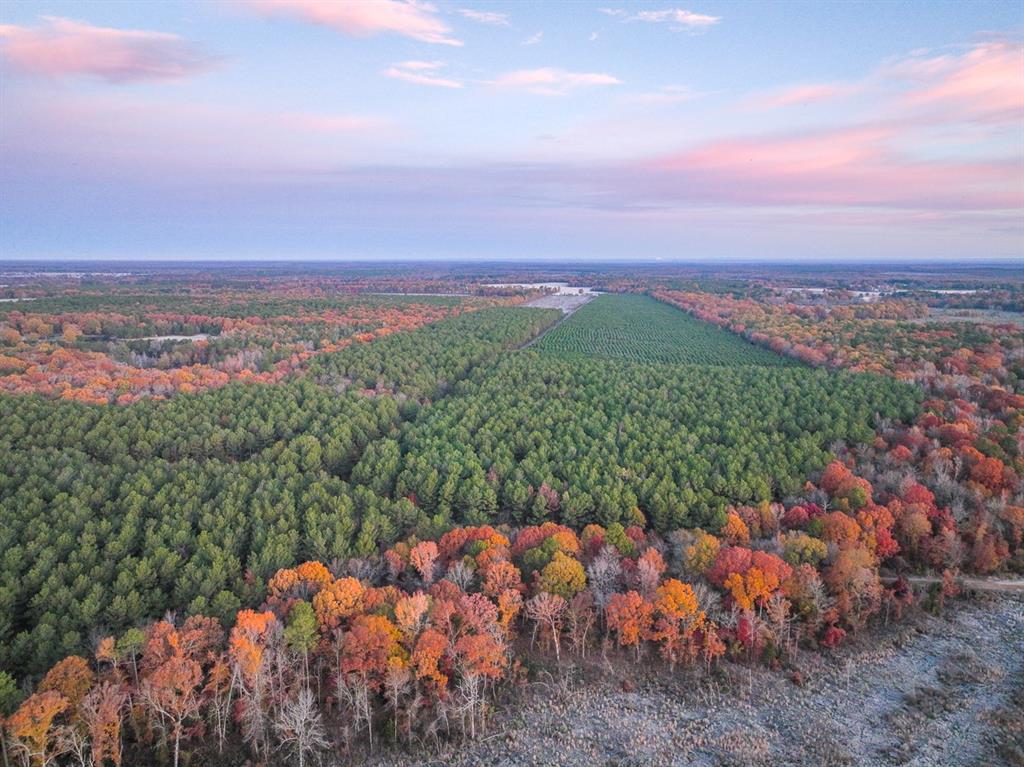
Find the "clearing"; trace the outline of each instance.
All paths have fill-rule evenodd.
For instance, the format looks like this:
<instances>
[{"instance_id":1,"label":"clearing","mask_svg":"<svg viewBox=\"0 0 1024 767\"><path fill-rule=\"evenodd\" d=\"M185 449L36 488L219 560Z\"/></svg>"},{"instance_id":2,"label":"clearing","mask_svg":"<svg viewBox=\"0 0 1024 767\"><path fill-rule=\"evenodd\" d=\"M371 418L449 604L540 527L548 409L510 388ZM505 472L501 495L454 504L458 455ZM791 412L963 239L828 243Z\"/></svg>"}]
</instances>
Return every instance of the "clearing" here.
<instances>
[{"instance_id":1,"label":"clearing","mask_svg":"<svg viewBox=\"0 0 1024 767\"><path fill-rule=\"evenodd\" d=\"M1024 764L1024 600L1017 596L994 596L950 603L942 618L920 613L900 623L869 631L834 653L807 653L796 660L801 683L789 672L727 664L713 677L654 669L646 659L637 667L621 656L605 666L599 656L588 661L590 669L564 667L559 675L545 674L490 723L490 736L430 759L408 759L392 754L373 763L381 765L677 765L690 767L814 765L818 767L907 765L913 767L1010 766Z\"/></svg>"},{"instance_id":2,"label":"clearing","mask_svg":"<svg viewBox=\"0 0 1024 767\"><path fill-rule=\"evenodd\" d=\"M537 308L554 308L561 309L564 315L568 316L585 304L597 297L598 293L584 289L588 292L570 293L557 293L546 295L523 304L523 306Z\"/></svg>"}]
</instances>

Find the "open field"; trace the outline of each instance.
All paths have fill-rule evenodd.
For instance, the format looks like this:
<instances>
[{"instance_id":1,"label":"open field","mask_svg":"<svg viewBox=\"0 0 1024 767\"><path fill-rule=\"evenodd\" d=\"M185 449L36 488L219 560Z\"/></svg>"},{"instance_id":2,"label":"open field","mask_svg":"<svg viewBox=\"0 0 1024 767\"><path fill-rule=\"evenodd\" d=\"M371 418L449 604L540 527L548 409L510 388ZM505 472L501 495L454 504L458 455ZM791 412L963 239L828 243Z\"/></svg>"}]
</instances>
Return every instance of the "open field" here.
<instances>
[{"instance_id":1,"label":"open field","mask_svg":"<svg viewBox=\"0 0 1024 767\"><path fill-rule=\"evenodd\" d=\"M730 365L791 366L792 361L748 343L734 335L697 320L674 308L646 296L609 294L601 296L575 312L571 318L543 336L534 346L537 350L554 355L589 355L619 358L639 362Z\"/></svg>"}]
</instances>

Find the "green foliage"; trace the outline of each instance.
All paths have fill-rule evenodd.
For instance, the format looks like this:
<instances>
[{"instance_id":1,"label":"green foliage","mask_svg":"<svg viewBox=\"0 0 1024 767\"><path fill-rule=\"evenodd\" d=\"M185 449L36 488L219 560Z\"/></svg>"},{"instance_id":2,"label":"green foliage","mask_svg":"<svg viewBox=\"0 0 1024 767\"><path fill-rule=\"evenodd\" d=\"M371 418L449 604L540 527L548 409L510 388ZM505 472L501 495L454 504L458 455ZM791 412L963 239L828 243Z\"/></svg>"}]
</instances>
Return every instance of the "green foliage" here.
<instances>
[{"instance_id":1,"label":"green foliage","mask_svg":"<svg viewBox=\"0 0 1024 767\"><path fill-rule=\"evenodd\" d=\"M636 544L625 534L625 530L622 524L617 521L607 526L605 534L605 542L614 546L622 556L633 557L636 555Z\"/></svg>"},{"instance_id":2,"label":"green foliage","mask_svg":"<svg viewBox=\"0 0 1024 767\"><path fill-rule=\"evenodd\" d=\"M123 660L129 659L140 654L145 644L145 633L140 629L133 627L124 632L118 639L115 646L118 659Z\"/></svg>"},{"instance_id":3,"label":"green foliage","mask_svg":"<svg viewBox=\"0 0 1024 767\"><path fill-rule=\"evenodd\" d=\"M308 653L315 645L318 639L316 616L312 605L305 601L300 601L292 605L288 617L288 621L284 633L286 644L294 651L300 653Z\"/></svg>"},{"instance_id":4,"label":"green foliage","mask_svg":"<svg viewBox=\"0 0 1024 767\"><path fill-rule=\"evenodd\" d=\"M399 466L398 428L403 414L417 414L390 396L368 397L302 380L275 385L237 384L162 401L148 399L123 407L96 406L32 396L0 396L0 661L0 668L27 672L40 671L62 655L80 653L96 626L116 633L171 610L209 613L228 620L240 606L259 604L266 579L278 569L311 559L328 562L373 554L411 529L443 532L453 514L468 518L492 518L498 505L495 488L487 482L449 483L438 490L448 509L433 519L401 495L389 498ZM359 379L384 378L403 391L437 393L492 359L505 347L519 346L556 318L556 311L501 309L468 313L410 333L396 334L325 355L324 370L340 370Z\"/></svg>"},{"instance_id":5,"label":"green foliage","mask_svg":"<svg viewBox=\"0 0 1024 767\"><path fill-rule=\"evenodd\" d=\"M529 549L524 552L521 559L521 571L524 581L529 582L535 572L543 570L552 560L558 550L558 542L553 538L548 537L538 546Z\"/></svg>"},{"instance_id":6,"label":"green foliage","mask_svg":"<svg viewBox=\"0 0 1024 767\"><path fill-rule=\"evenodd\" d=\"M543 568L538 581L539 588L543 591L560 596L564 599L570 600L586 586L586 578L583 566L577 559L568 556L560 551L556 551L550 562Z\"/></svg>"},{"instance_id":7,"label":"green foliage","mask_svg":"<svg viewBox=\"0 0 1024 767\"><path fill-rule=\"evenodd\" d=\"M795 567L805 563L817 567L827 556L828 548L822 540L800 532L792 531L784 538L782 557L786 562Z\"/></svg>"},{"instance_id":8,"label":"green foliage","mask_svg":"<svg viewBox=\"0 0 1024 767\"><path fill-rule=\"evenodd\" d=\"M795 364L790 360L751 344L732 334L696 319L677 309L643 295L620 295L608 294L600 297L581 307L566 321L545 335L534 347L544 353L560 356L583 354L619 358L639 362L653 362L718 365L753 365L787 367Z\"/></svg>"},{"instance_id":9,"label":"green foliage","mask_svg":"<svg viewBox=\"0 0 1024 767\"><path fill-rule=\"evenodd\" d=\"M892 380L787 366L730 363L759 360L755 349L727 335L712 365L636 363L612 357L515 350L556 319L554 311L501 308L477 311L312 358L310 378L271 386L238 384L163 401L145 400L125 407L102 407L23 396L0 396L0 655L0 668L32 674L64 655L82 652L95 629L123 634L116 647L123 656L137 655L143 638L133 627L168 610L210 613L227 621L239 607L260 604L266 579L278 569L311 559L328 562L373 554L411 531L434 538L455 523L562 521L578 527L596 521L625 556L636 552L623 527L647 519L660 531L699 525L718 530L726 504L753 503L797 491L804 478L825 465L832 441L869 439L875 414L901 421L917 413L918 393ZM620 297L635 309L632 327L644 329L649 358L704 359L717 342L698 321L643 297ZM553 547L527 550L520 563L528 577L552 563ZM603 297L576 314L602 309ZM617 339L614 322L603 333Z\"/></svg>"},{"instance_id":10,"label":"green foliage","mask_svg":"<svg viewBox=\"0 0 1024 767\"><path fill-rule=\"evenodd\" d=\"M589 523L631 525L636 521L632 509L637 506L655 528L662 531L695 526L719 529L726 505L754 504L799 492L805 478L829 462L828 446L838 440L861 441L872 438L875 414L898 420L914 416L920 396L916 389L887 378L794 367L655 365L581 357L568 360L530 350L505 355L487 374L464 380L451 395L423 410L401 437L402 461L396 480L396 494L413 497L428 514L439 510L454 521L480 523L481 515L470 516L455 500L462 486L495 483L499 505L492 520L536 524L548 518L577 526ZM543 483L555 490L563 501L557 508L548 508L538 490Z\"/></svg>"},{"instance_id":11,"label":"green foliage","mask_svg":"<svg viewBox=\"0 0 1024 767\"><path fill-rule=\"evenodd\" d=\"M352 383L379 391L396 392L419 398L433 399L443 394L457 381L467 376L473 368L487 365L496 359L501 350L521 345L557 319L557 310L511 308L490 308L458 316L412 332L392 334L370 344L356 344L336 353L319 355L311 360L309 370L312 375L329 386L346 386Z\"/></svg>"},{"instance_id":12,"label":"green foliage","mask_svg":"<svg viewBox=\"0 0 1024 767\"><path fill-rule=\"evenodd\" d=\"M11 715L21 702L22 696L15 679L7 672L0 671L0 718Z\"/></svg>"}]
</instances>

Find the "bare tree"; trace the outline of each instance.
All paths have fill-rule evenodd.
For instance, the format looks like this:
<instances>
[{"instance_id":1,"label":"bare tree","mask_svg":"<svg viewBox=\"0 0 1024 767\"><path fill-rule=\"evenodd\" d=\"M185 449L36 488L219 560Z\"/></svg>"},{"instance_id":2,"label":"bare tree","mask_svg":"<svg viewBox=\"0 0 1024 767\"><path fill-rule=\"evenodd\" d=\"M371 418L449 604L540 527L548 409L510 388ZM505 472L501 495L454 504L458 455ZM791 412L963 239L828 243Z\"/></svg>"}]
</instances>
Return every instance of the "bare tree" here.
<instances>
[{"instance_id":1,"label":"bare tree","mask_svg":"<svg viewBox=\"0 0 1024 767\"><path fill-rule=\"evenodd\" d=\"M450 566L444 578L453 583L465 592L472 584L474 577L474 572L470 569L460 560Z\"/></svg>"},{"instance_id":2,"label":"bare tree","mask_svg":"<svg viewBox=\"0 0 1024 767\"><path fill-rule=\"evenodd\" d=\"M311 689L303 687L295 697L282 704L277 711L273 725L280 742L280 747L288 751L295 759L298 767L305 767L308 760L318 760L319 754L330 746L316 699Z\"/></svg>"},{"instance_id":3,"label":"bare tree","mask_svg":"<svg viewBox=\"0 0 1024 767\"><path fill-rule=\"evenodd\" d=\"M395 728L394 734L396 739L403 728L400 719L403 699L413 686L412 674L408 666L403 663L390 664L384 678L384 688L385 698L389 707L393 713ZM411 718L408 718L405 730L411 731Z\"/></svg>"},{"instance_id":4,"label":"bare tree","mask_svg":"<svg viewBox=\"0 0 1024 767\"><path fill-rule=\"evenodd\" d=\"M88 733L73 724L59 726L54 732L54 741L59 744L57 750L61 751L65 756L69 756L76 767L93 767L94 764L90 739Z\"/></svg>"},{"instance_id":5,"label":"bare tree","mask_svg":"<svg viewBox=\"0 0 1024 767\"><path fill-rule=\"evenodd\" d=\"M337 700L344 706L351 710L353 722L357 732L361 724L365 725L371 750L373 749L373 709L370 684L365 675L355 673L349 674L340 672L336 675L334 689Z\"/></svg>"},{"instance_id":6,"label":"bare tree","mask_svg":"<svg viewBox=\"0 0 1024 767\"><path fill-rule=\"evenodd\" d=\"M600 551L587 568L587 577L590 588L593 593L596 605L599 611L603 612L611 595L615 592L619 584L622 571L617 550L611 545L605 545Z\"/></svg>"},{"instance_id":7,"label":"bare tree","mask_svg":"<svg viewBox=\"0 0 1024 767\"><path fill-rule=\"evenodd\" d=\"M572 649L584 660L586 656L587 637L596 620L595 600L592 593L588 588L579 593L570 601L566 616L569 639Z\"/></svg>"},{"instance_id":8,"label":"bare tree","mask_svg":"<svg viewBox=\"0 0 1024 767\"><path fill-rule=\"evenodd\" d=\"M527 616L536 622L537 626L545 626L553 641L556 653L556 662L560 660L560 636L562 625L562 618L567 606L566 600L559 596L545 592L541 592L526 603L526 610ZM534 639L536 634L535 626Z\"/></svg>"}]
</instances>

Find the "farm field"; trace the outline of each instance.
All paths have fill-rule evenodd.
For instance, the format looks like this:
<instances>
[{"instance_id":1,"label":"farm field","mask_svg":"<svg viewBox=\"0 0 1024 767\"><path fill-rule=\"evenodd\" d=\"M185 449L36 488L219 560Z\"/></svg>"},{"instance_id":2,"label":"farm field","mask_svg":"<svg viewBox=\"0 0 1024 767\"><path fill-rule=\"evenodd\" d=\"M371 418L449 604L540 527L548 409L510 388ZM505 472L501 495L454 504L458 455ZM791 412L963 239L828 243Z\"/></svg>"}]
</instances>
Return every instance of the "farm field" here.
<instances>
[{"instance_id":1,"label":"farm field","mask_svg":"<svg viewBox=\"0 0 1024 767\"><path fill-rule=\"evenodd\" d=\"M716 365L792 366L794 362L743 340L647 296L628 294L605 294L578 309L569 319L547 333L532 346L539 351L554 355L586 355L618 358L638 362Z\"/></svg>"}]
</instances>

